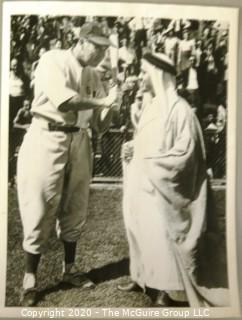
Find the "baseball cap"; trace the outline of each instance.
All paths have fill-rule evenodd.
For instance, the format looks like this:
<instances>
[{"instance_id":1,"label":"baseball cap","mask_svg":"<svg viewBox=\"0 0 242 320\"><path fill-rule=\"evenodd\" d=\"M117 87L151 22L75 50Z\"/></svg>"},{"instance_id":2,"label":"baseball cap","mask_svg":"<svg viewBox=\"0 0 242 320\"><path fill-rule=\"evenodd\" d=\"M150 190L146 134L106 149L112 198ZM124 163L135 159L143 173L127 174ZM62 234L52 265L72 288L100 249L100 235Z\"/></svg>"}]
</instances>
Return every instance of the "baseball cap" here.
<instances>
[{"instance_id":1,"label":"baseball cap","mask_svg":"<svg viewBox=\"0 0 242 320\"><path fill-rule=\"evenodd\" d=\"M83 24L80 30L79 36L80 38L84 38L98 45L103 46L108 46L113 45L109 39L108 35L104 33L103 29L102 29L98 23L94 22L87 22Z\"/></svg>"}]
</instances>

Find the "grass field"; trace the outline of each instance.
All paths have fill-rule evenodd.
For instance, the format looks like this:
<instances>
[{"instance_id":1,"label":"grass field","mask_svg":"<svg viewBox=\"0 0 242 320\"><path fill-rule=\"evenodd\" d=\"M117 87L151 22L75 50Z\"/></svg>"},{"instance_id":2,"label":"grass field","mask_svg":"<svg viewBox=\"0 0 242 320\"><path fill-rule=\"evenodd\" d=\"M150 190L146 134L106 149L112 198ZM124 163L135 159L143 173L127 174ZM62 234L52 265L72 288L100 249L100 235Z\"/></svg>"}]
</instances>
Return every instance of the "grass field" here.
<instances>
[{"instance_id":1,"label":"grass field","mask_svg":"<svg viewBox=\"0 0 242 320\"><path fill-rule=\"evenodd\" d=\"M49 242L49 249L46 255L42 257L39 272L38 280L40 291L37 307L147 307L151 306L151 301L149 297L142 292L134 292L125 294L117 290L117 285L128 280L129 269L128 250L122 216L121 203L122 195L122 191L120 187L115 187L109 186L105 188L98 187L91 188L89 220L83 229L83 233L78 245L77 252L77 263L81 271L87 272L90 277L97 285L93 290L84 290L67 287L60 283L63 253L61 244L56 238L54 228L53 235ZM15 189L9 189L8 247L6 302L6 306L17 306L19 303L19 291L21 287L24 269L23 262L22 239L22 231L18 209ZM224 232L224 213L225 207L224 198L225 194L224 189L216 192L216 200L219 216L221 232Z\"/></svg>"}]
</instances>

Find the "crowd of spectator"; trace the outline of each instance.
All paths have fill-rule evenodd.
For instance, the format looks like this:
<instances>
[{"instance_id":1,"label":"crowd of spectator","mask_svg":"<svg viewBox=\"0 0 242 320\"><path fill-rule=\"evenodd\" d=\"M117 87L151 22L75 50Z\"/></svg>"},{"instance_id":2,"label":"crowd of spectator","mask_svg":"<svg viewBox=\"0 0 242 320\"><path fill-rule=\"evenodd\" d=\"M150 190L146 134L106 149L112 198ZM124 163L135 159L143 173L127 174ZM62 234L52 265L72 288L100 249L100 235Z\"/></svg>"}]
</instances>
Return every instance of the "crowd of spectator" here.
<instances>
[{"instance_id":1,"label":"crowd of spectator","mask_svg":"<svg viewBox=\"0 0 242 320\"><path fill-rule=\"evenodd\" d=\"M112 42L117 45L116 54L111 52L111 64L116 73L116 79L120 93L120 104L114 113L112 129L121 132L122 140L130 139L136 125L135 114L140 111L142 96L138 89L141 56L146 50L164 53L172 59L177 69L177 87L181 95L187 99L198 116L205 134L208 154L208 167L213 175L222 178L225 174L225 139L227 93L228 27L227 22L209 21L157 19L149 18L57 16L18 15L11 18L10 57L9 121L9 137L10 141L9 156L9 179L11 184L15 174L16 151L31 120L31 114L29 108L33 98L34 82L34 73L40 58L46 51L54 49L70 49L77 40L81 25L88 20L94 20L100 24L106 33L108 33ZM115 77L104 64L101 71L105 81ZM106 142L110 144L110 133ZM110 153L113 146L109 146ZM220 157L216 158L219 153Z\"/></svg>"}]
</instances>

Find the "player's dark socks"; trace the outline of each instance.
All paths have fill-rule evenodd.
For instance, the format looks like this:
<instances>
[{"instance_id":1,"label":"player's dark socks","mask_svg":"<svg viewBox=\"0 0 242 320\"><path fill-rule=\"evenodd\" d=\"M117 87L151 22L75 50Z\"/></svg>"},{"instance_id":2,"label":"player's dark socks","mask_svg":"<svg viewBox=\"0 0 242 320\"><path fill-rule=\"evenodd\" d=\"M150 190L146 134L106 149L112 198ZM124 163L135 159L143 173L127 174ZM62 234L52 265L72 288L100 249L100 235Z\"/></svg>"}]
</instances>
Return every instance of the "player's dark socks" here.
<instances>
[{"instance_id":1,"label":"player's dark socks","mask_svg":"<svg viewBox=\"0 0 242 320\"><path fill-rule=\"evenodd\" d=\"M75 260L76 248L77 242L71 242L63 241L64 248L65 258L64 257L65 264L73 264Z\"/></svg>"},{"instance_id":2,"label":"player's dark socks","mask_svg":"<svg viewBox=\"0 0 242 320\"><path fill-rule=\"evenodd\" d=\"M36 274L38 267L41 255L42 254L33 254L25 251L24 253L25 255L25 272L28 273Z\"/></svg>"}]
</instances>

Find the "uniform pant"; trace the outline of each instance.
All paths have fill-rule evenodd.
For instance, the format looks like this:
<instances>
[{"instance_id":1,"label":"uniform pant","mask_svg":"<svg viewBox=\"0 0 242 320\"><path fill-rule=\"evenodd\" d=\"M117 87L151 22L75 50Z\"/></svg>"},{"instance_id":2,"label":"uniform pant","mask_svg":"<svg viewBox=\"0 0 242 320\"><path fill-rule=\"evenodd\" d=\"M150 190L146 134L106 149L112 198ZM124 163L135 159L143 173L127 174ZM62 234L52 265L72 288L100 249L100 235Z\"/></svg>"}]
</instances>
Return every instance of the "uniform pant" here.
<instances>
[{"instance_id":1,"label":"uniform pant","mask_svg":"<svg viewBox=\"0 0 242 320\"><path fill-rule=\"evenodd\" d=\"M56 221L57 235L63 240L72 242L77 241L80 235L81 229L86 220L88 209L89 185L91 177L92 168L91 149L89 137L86 129L81 129L80 132L72 133L67 133L56 131L49 131L45 120L34 119L25 137L19 152L17 168L17 178L18 198L22 224L24 234L23 247L25 251L35 254L43 253L45 251L48 239Z\"/></svg>"}]
</instances>

